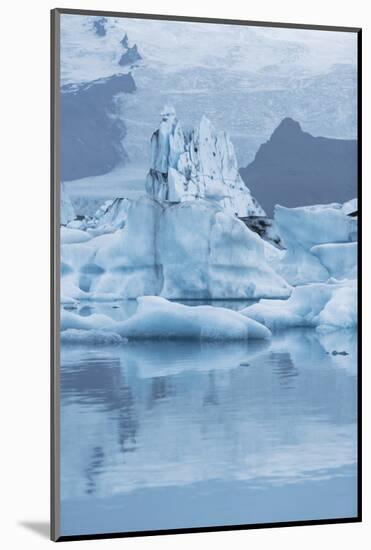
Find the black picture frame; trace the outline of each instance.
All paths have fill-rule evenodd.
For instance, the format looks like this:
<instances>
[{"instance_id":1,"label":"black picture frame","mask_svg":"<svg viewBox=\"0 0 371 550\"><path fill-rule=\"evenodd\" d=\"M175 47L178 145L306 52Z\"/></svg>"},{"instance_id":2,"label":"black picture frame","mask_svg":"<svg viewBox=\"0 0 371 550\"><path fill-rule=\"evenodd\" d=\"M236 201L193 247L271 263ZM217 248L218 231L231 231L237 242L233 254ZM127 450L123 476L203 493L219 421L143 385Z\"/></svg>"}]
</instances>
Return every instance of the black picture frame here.
<instances>
[{"instance_id":1,"label":"black picture frame","mask_svg":"<svg viewBox=\"0 0 371 550\"><path fill-rule=\"evenodd\" d=\"M50 337L51 345L50 370L51 382L51 429L50 434L51 450L50 454L51 468L51 514L50 518L51 532L51 539L56 542L82 540L149 536L160 535L243 530L330 524L353 523L362 521L362 369L361 365L362 339L362 121L362 29L357 27L329 26L325 25L266 22L230 19L206 18L151 14L57 8L51 11L51 147L50 151L51 161L51 235L50 239L51 269L51 330ZM176 529L100 533L72 536L60 536L60 415L59 411L60 403L59 393L60 389L60 319L60 248L59 225L60 218L59 139L60 116L59 111L60 66L59 62L60 50L60 18L63 14L156 20L194 22L233 25L348 32L357 34L357 156L358 228L359 233L358 244L358 326L357 341L358 345L357 378L357 514L353 517L317 520L291 521L240 525L226 525Z\"/></svg>"}]
</instances>

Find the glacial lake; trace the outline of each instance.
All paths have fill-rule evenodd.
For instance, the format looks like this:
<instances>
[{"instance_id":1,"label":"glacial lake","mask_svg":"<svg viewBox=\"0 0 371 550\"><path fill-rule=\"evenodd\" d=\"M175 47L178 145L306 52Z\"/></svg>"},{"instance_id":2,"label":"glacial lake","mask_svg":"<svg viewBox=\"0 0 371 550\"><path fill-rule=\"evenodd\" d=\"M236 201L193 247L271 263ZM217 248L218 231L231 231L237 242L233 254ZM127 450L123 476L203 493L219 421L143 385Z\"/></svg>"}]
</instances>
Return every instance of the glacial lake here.
<instances>
[{"instance_id":1,"label":"glacial lake","mask_svg":"<svg viewBox=\"0 0 371 550\"><path fill-rule=\"evenodd\" d=\"M63 345L61 355L61 535L70 535L122 531L136 531L353 517L357 514L356 449L357 377L357 340L355 331L343 330L321 336L311 329L292 329L274 335L271 341L252 341L238 343L144 342L112 346ZM100 312L122 319L134 313L135 301L113 304L86 304L79 307L78 314L85 315ZM215 303L241 310L246 303Z\"/></svg>"}]
</instances>

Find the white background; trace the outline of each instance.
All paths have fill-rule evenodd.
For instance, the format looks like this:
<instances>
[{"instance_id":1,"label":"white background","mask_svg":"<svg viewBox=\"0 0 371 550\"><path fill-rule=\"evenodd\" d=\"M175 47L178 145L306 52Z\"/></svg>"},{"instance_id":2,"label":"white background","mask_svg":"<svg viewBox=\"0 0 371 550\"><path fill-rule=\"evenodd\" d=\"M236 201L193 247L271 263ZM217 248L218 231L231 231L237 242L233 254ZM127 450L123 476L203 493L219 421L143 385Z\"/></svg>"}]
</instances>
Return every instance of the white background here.
<instances>
[{"instance_id":1,"label":"white background","mask_svg":"<svg viewBox=\"0 0 371 550\"><path fill-rule=\"evenodd\" d=\"M368 254L371 217L367 216L371 198L369 183L370 171L366 153L370 151L370 60L371 42L368 30L371 20L365 0L278 0L230 0L226 2L191 0L186 1L142 0L93 0L61 1L60 5L48 0L20 0L2 4L0 26L1 119L0 221L1 295L0 309L1 337L0 366L1 370L0 417L0 545L7 549L38 549L53 545L46 536L49 512L49 9L62 7L171 14L299 23L363 27L364 41L364 197L364 311L370 302L370 259ZM115 548L160 550L210 547L217 548L291 549L324 548L368 548L367 537L371 538L370 517L370 430L369 426L371 395L369 350L366 339L369 325L365 324L364 382L364 524L359 524L273 529L228 533L220 533L68 543L68 548Z\"/></svg>"}]
</instances>

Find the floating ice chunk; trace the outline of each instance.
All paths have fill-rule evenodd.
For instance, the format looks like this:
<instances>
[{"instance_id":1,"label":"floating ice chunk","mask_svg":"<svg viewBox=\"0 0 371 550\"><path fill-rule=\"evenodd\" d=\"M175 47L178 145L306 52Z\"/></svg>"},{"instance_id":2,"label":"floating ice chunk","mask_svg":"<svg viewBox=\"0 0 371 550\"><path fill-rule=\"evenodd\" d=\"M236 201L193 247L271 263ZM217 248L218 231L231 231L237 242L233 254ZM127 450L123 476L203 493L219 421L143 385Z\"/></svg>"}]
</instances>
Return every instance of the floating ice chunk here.
<instances>
[{"instance_id":1,"label":"floating ice chunk","mask_svg":"<svg viewBox=\"0 0 371 550\"><path fill-rule=\"evenodd\" d=\"M161 297L140 297L138 301L138 308L136 313L126 321L122 323L119 332L130 339L184 339L207 340L242 340L250 338L265 339L270 338L270 332L262 325L231 310L210 306L199 306L193 307L170 302Z\"/></svg>"},{"instance_id":2,"label":"floating ice chunk","mask_svg":"<svg viewBox=\"0 0 371 550\"><path fill-rule=\"evenodd\" d=\"M338 258L334 264L333 251L331 261L329 252L320 252L317 246L326 244L349 243L356 241L357 237L357 220L345 214L341 204L333 203L333 204L291 208L287 208L277 205L275 209L275 221L284 245L287 250L282 259L275 264L277 270L291 285L299 285L314 282L326 282L332 274L332 270L343 265L344 269L340 269L345 277L345 266L350 266L351 258L351 249L346 247L337 247ZM349 276L354 277L354 272L351 268ZM313 247L317 247L315 250L313 254Z\"/></svg>"},{"instance_id":3,"label":"floating ice chunk","mask_svg":"<svg viewBox=\"0 0 371 550\"><path fill-rule=\"evenodd\" d=\"M98 330L107 328L114 324L114 321L109 317L105 315L101 314L93 314L87 317L75 314L75 313L62 309L61 312L60 325L61 331L68 329L78 329L89 330L94 329Z\"/></svg>"},{"instance_id":4,"label":"floating ice chunk","mask_svg":"<svg viewBox=\"0 0 371 550\"><path fill-rule=\"evenodd\" d=\"M357 198L354 198L344 203L342 207L343 212L347 215L354 215L357 213L358 209L358 202Z\"/></svg>"},{"instance_id":5,"label":"floating ice chunk","mask_svg":"<svg viewBox=\"0 0 371 550\"><path fill-rule=\"evenodd\" d=\"M60 300L62 304L74 304L88 296L87 294L79 288L75 282L74 277L70 275L63 275L63 263L62 266L61 292Z\"/></svg>"},{"instance_id":6,"label":"floating ice chunk","mask_svg":"<svg viewBox=\"0 0 371 550\"><path fill-rule=\"evenodd\" d=\"M60 232L61 244L81 243L87 241L91 239L91 237L86 231L61 226Z\"/></svg>"},{"instance_id":7,"label":"floating ice chunk","mask_svg":"<svg viewBox=\"0 0 371 550\"><path fill-rule=\"evenodd\" d=\"M325 244L313 246L309 251L316 256L327 270L331 277L338 279L352 279L356 278L357 272L357 242L351 242L347 243Z\"/></svg>"},{"instance_id":8,"label":"floating ice chunk","mask_svg":"<svg viewBox=\"0 0 371 550\"><path fill-rule=\"evenodd\" d=\"M240 312L274 330L279 330L294 327L316 327L318 332L328 332L342 328L351 328L357 326L357 288L355 280L336 284L324 284L318 283L295 287L288 300L262 300L258 303L244 309Z\"/></svg>"},{"instance_id":9,"label":"floating ice chunk","mask_svg":"<svg viewBox=\"0 0 371 550\"><path fill-rule=\"evenodd\" d=\"M348 284L341 285L333 292L330 298L325 305L319 315L319 321L317 329L320 332L330 332L337 328L354 328L357 324L357 289L355 281L353 281Z\"/></svg>"},{"instance_id":10,"label":"floating ice chunk","mask_svg":"<svg viewBox=\"0 0 371 550\"><path fill-rule=\"evenodd\" d=\"M300 243L303 247L308 248L318 244L348 242L356 240L357 220L344 214L341 204L335 203L324 205L317 205L302 207L288 208L278 205L275 208L275 219L278 226L284 242L294 240Z\"/></svg>"},{"instance_id":11,"label":"floating ice chunk","mask_svg":"<svg viewBox=\"0 0 371 550\"><path fill-rule=\"evenodd\" d=\"M214 341L225 340L268 339L271 335L270 330L261 324L238 313L228 309L210 306L199 306L193 307L170 302L163 298L150 296L138 298L138 307L136 312L125 321L117 322L105 315L95 314L88 317L82 317L72 312L62 311L61 320L61 330L79 329L84 330L107 330L129 339L138 340L153 339Z\"/></svg>"}]
</instances>

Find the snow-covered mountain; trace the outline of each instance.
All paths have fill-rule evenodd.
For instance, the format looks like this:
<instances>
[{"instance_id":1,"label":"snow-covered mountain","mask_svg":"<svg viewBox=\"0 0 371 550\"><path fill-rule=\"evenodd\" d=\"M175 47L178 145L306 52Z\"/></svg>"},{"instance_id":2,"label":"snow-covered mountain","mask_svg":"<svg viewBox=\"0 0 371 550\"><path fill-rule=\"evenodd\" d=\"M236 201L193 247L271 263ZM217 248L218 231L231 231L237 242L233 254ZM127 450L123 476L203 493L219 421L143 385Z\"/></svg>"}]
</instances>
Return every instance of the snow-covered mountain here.
<instances>
[{"instance_id":1,"label":"snow-covered mountain","mask_svg":"<svg viewBox=\"0 0 371 550\"><path fill-rule=\"evenodd\" d=\"M148 131L156 125L156 115L166 102L175 105L179 117L185 124L195 126L204 113L217 127L226 129L234 143L239 166L245 166L252 161L261 143L266 141L283 118L289 116L301 121L304 129L314 135L323 135L336 138L354 138L356 131L356 36L352 33L313 31L306 29L278 29L249 26L217 25L187 22L116 18L107 17L105 36L97 36L93 29L94 21L98 18L63 15L61 19L61 73L62 83L89 81L115 74L125 46L122 41L127 32L128 45L137 44L142 60L134 72L138 92L127 97L120 114L127 128L125 147L133 165L148 165L149 155L147 144Z\"/></svg>"},{"instance_id":2,"label":"snow-covered mountain","mask_svg":"<svg viewBox=\"0 0 371 550\"><path fill-rule=\"evenodd\" d=\"M204 115L197 127L189 131L184 130L176 115L175 108L166 105L161 114L162 118L159 129L153 133L151 141L151 166L147 177L146 188L148 194L153 198L174 202L180 202L197 198L204 198L216 201L228 212L240 216L265 216L264 211L253 197L239 175L237 161L233 145L227 133L223 131L217 132Z\"/></svg>"}]
</instances>

